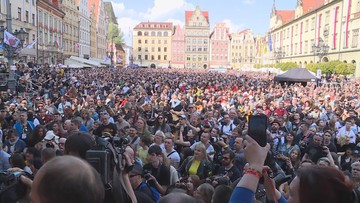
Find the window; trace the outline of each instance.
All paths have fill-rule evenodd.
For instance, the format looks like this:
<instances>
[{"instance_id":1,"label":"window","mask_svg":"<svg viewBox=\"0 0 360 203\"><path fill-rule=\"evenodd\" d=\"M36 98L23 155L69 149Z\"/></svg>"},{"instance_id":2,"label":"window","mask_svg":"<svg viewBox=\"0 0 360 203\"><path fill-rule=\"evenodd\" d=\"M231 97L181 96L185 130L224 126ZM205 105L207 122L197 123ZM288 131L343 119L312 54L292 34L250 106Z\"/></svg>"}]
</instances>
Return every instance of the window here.
<instances>
[{"instance_id":1,"label":"window","mask_svg":"<svg viewBox=\"0 0 360 203\"><path fill-rule=\"evenodd\" d=\"M158 40L158 44L161 44L161 40Z\"/></svg>"},{"instance_id":2,"label":"window","mask_svg":"<svg viewBox=\"0 0 360 203\"><path fill-rule=\"evenodd\" d=\"M196 55L193 55L193 56L192 60L195 61L196 61Z\"/></svg>"},{"instance_id":3,"label":"window","mask_svg":"<svg viewBox=\"0 0 360 203\"><path fill-rule=\"evenodd\" d=\"M200 54L198 57L198 61L202 61L202 56Z\"/></svg>"},{"instance_id":4,"label":"window","mask_svg":"<svg viewBox=\"0 0 360 203\"><path fill-rule=\"evenodd\" d=\"M155 44L155 40L152 40L152 44Z\"/></svg>"},{"instance_id":5,"label":"window","mask_svg":"<svg viewBox=\"0 0 360 203\"><path fill-rule=\"evenodd\" d=\"M161 60L161 55L158 55L158 60Z\"/></svg>"},{"instance_id":6,"label":"window","mask_svg":"<svg viewBox=\"0 0 360 203\"><path fill-rule=\"evenodd\" d=\"M145 40L145 44L149 43L148 42L148 40Z\"/></svg>"},{"instance_id":7,"label":"window","mask_svg":"<svg viewBox=\"0 0 360 203\"><path fill-rule=\"evenodd\" d=\"M22 8L18 7L18 17L17 18L20 22L21 20L21 15L22 11L21 13L21 9Z\"/></svg>"},{"instance_id":8,"label":"window","mask_svg":"<svg viewBox=\"0 0 360 203\"><path fill-rule=\"evenodd\" d=\"M148 55L145 55L145 60L148 60Z\"/></svg>"},{"instance_id":9,"label":"window","mask_svg":"<svg viewBox=\"0 0 360 203\"><path fill-rule=\"evenodd\" d=\"M144 32L144 36L149 36L149 34L146 30L146 32Z\"/></svg>"},{"instance_id":10,"label":"window","mask_svg":"<svg viewBox=\"0 0 360 203\"><path fill-rule=\"evenodd\" d=\"M164 36L168 36L168 32L164 32ZM165 60L166 60L166 59L165 58Z\"/></svg>"},{"instance_id":11,"label":"window","mask_svg":"<svg viewBox=\"0 0 360 203\"><path fill-rule=\"evenodd\" d=\"M325 14L325 25L329 25L329 21L330 11L327 11Z\"/></svg>"},{"instance_id":12,"label":"window","mask_svg":"<svg viewBox=\"0 0 360 203\"><path fill-rule=\"evenodd\" d=\"M38 22L41 23L43 22L43 18L42 13L39 9L38 16Z\"/></svg>"},{"instance_id":13,"label":"window","mask_svg":"<svg viewBox=\"0 0 360 203\"><path fill-rule=\"evenodd\" d=\"M167 55L164 55L164 60L167 60Z\"/></svg>"},{"instance_id":14,"label":"window","mask_svg":"<svg viewBox=\"0 0 360 203\"><path fill-rule=\"evenodd\" d=\"M167 44L167 40L164 40L164 44Z\"/></svg>"},{"instance_id":15,"label":"window","mask_svg":"<svg viewBox=\"0 0 360 203\"><path fill-rule=\"evenodd\" d=\"M138 60L142 60L142 59L141 55L138 55Z\"/></svg>"},{"instance_id":16,"label":"window","mask_svg":"<svg viewBox=\"0 0 360 203\"><path fill-rule=\"evenodd\" d=\"M141 51L141 47L138 47L138 51L140 52Z\"/></svg>"},{"instance_id":17,"label":"window","mask_svg":"<svg viewBox=\"0 0 360 203\"><path fill-rule=\"evenodd\" d=\"M192 42L194 44L196 44L196 39L193 39Z\"/></svg>"},{"instance_id":18,"label":"window","mask_svg":"<svg viewBox=\"0 0 360 203\"><path fill-rule=\"evenodd\" d=\"M151 48L152 52L155 52L155 48L153 47Z\"/></svg>"},{"instance_id":19,"label":"window","mask_svg":"<svg viewBox=\"0 0 360 203\"><path fill-rule=\"evenodd\" d=\"M305 55L308 51L308 41L305 41L304 48L304 53Z\"/></svg>"},{"instance_id":20,"label":"window","mask_svg":"<svg viewBox=\"0 0 360 203\"><path fill-rule=\"evenodd\" d=\"M355 29L357 30L353 30L352 35L352 47L354 48L358 47L359 39L359 29Z\"/></svg>"},{"instance_id":21,"label":"window","mask_svg":"<svg viewBox=\"0 0 360 203\"><path fill-rule=\"evenodd\" d=\"M158 47L158 52L161 52L161 47Z\"/></svg>"},{"instance_id":22,"label":"window","mask_svg":"<svg viewBox=\"0 0 360 203\"><path fill-rule=\"evenodd\" d=\"M196 50L196 46L192 46L192 51L195 52Z\"/></svg>"},{"instance_id":23,"label":"window","mask_svg":"<svg viewBox=\"0 0 360 203\"><path fill-rule=\"evenodd\" d=\"M156 35L155 31L152 31L151 34L151 36L155 36Z\"/></svg>"},{"instance_id":24,"label":"window","mask_svg":"<svg viewBox=\"0 0 360 203\"><path fill-rule=\"evenodd\" d=\"M311 20L311 30L314 30L315 28L315 18L314 16Z\"/></svg>"},{"instance_id":25,"label":"window","mask_svg":"<svg viewBox=\"0 0 360 203\"><path fill-rule=\"evenodd\" d=\"M139 38L138 43L141 44L141 39L140 40Z\"/></svg>"},{"instance_id":26,"label":"window","mask_svg":"<svg viewBox=\"0 0 360 203\"><path fill-rule=\"evenodd\" d=\"M155 59L154 55L151 55L151 60L155 60Z\"/></svg>"},{"instance_id":27,"label":"window","mask_svg":"<svg viewBox=\"0 0 360 203\"><path fill-rule=\"evenodd\" d=\"M145 52L148 52L148 47L145 47Z\"/></svg>"},{"instance_id":28,"label":"window","mask_svg":"<svg viewBox=\"0 0 360 203\"><path fill-rule=\"evenodd\" d=\"M158 31L157 36L162 36L162 32Z\"/></svg>"},{"instance_id":29,"label":"window","mask_svg":"<svg viewBox=\"0 0 360 203\"><path fill-rule=\"evenodd\" d=\"M27 22L28 24L29 20L29 11L25 11L25 22Z\"/></svg>"},{"instance_id":30,"label":"window","mask_svg":"<svg viewBox=\"0 0 360 203\"><path fill-rule=\"evenodd\" d=\"M198 51L201 52L202 50L202 46L198 46Z\"/></svg>"},{"instance_id":31,"label":"window","mask_svg":"<svg viewBox=\"0 0 360 203\"><path fill-rule=\"evenodd\" d=\"M167 47L164 47L164 52L167 52ZM166 60L166 59L165 58L165 60Z\"/></svg>"},{"instance_id":32,"label":"window","mask_svg":"<svg viewBox=\"0 0 360 203\"><path fill-rule=\"evenodd\" d=\"M187 59L186 57L187 61L190 61L191 60L190 55L187 55Z\"/></svg>"},{"instance_id":33,"label":"window","mask_svg":"<svg viewBox=\"0 0 360 203\"><path fill-rule=\"evenodd\" d=\"M355 11L355 13L360 12L360 0L357 0L357 2L355 6L356 6Z\"/></svg>"},{"instance_id":34,"label":"window","mask_svg":"<svg viewBox=\"0 0 360 203\"><path fill-rule=\"evenodd\" d=\"M142 32L140 31L138 31L137 35L140 36L142 36Z\"/></svg>"},{"instance_id":35,"label":"window","mask_svg":"<svg viewBox=\"0 0 360 203\"><path fill-rule=\"evenodd\" d=\"M208 40L206 39L204 39L204 44L208 44Z\"/></svg>"},{"instance_id":36,"label":"window","mask_svg":"<svg viewBox=\"0 0 360 203\"><path fill-rule=\"evenodd\" d=\"M35 14L32 14L32 25L35 26Z\"/></svg>"},{"instance_id":37,"label":"window","mask_svg":"<svg viewBox=\"0 0 360 203\"><path fill-rule=\"evenodd\" d=\"M187 45L186 51L191 51L191 49L190 45Z\"/></svg>"}]
</instances>

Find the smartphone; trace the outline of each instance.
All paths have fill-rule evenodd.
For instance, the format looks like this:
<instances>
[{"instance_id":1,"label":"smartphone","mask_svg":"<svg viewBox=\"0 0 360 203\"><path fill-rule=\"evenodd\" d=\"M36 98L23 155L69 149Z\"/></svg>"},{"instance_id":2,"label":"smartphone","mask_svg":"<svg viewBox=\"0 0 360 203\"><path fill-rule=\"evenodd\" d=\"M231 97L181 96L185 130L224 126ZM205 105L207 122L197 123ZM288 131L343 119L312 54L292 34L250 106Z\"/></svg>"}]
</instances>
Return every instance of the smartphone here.
<instances>
[{"instance_id":1,"label":"smartphone","mask_svg":"<svg viewBox=\"0 0 360 203\"><path fill-rule=\"evenodd\" d=\"M261 147L265 147L267 143L266 128L267 130L268 119L266 115L260 114L258 115L253 115L249 117L248 135L254 139Z\"/></svg>"}]
</instances>

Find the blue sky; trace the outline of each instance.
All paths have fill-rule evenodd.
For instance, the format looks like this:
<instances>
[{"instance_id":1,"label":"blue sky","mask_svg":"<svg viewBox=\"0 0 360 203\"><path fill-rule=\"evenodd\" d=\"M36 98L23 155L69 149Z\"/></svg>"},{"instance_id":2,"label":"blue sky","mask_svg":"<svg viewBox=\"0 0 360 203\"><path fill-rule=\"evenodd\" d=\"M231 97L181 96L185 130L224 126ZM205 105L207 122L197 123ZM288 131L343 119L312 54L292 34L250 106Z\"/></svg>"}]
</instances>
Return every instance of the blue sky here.
<instances>
[{"instance_id":1,"label":"blue sky","mask_svg":"<svg viewBox=\"0 0 360 203\"><path fill-rule=\"evenodd\" d=\"M176 25L177 24L184 25L185 17L185 10L194 10L197 5L199 5L201 10L209 11L210 24L212 29L215 22L226 22L230 28L231 33L238 32L244 29L252 29L255 34L265 34L269 27L269 19L273 3L273 0L189 0L111 0L119 25L125 36L125 40L128 45L131 45L131 37L128 31L141 22L147 21L160 22L172 22ZM295 9L296 4L296 0L276 0L276 8L280 10L291 9Z\"/></svg>"}]
</instances>

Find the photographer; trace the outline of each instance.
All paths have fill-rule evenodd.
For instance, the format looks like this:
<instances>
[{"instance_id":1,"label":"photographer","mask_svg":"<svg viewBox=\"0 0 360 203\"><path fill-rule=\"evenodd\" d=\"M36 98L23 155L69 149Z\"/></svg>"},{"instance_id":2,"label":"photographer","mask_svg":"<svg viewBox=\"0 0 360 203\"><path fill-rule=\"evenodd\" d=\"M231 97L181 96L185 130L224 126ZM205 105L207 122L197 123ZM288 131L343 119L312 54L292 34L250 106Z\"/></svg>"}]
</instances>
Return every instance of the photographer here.
<instances>
[{"instance_id":1,"label":"photographer","mask_svg":"<svg viewBox=\"0 0 360 203\"><path fill-rule=\"evenodd\" d=\"M161 194L165 194L167 188L170 184L171 179L170 166L166 164L164 163L166 163L164 159L162 150L158 145L154 145L149 148L148 153L148 164L144 165L143 169L147 171L149 175L147 179L147 180L151 182L149 184L157 188L157 189Z\"/></svg>"},{"instance_id":2,"label":"photographer","mask_svg":"<svg viewBox=\"0 0 360 203\"><path fill-rule=\"evenodd\" d=\"M152 186L150 186L147 182L143 181L143 169L139 164L135 164L133 168L129 173L129 177L130 181L132 187L135 192L135 196L136 196L138 202L154 203L158 201L160 197L160 194L158 190Z\"/></svg>"}]
</instances>

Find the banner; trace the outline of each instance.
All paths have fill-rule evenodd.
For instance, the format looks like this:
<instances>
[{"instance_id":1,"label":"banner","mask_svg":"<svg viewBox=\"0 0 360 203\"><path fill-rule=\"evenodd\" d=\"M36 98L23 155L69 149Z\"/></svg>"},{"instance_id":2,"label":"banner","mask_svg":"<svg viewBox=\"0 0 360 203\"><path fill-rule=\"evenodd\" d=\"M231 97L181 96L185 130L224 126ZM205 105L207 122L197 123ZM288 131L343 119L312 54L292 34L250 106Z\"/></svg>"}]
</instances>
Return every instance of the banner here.
<instances>
[{"instance_id":1,"label":"banner","mask_svg":"<svg viewBox=\"0 0 360 203\"><path fill-rule=\"evenodd\" d=\"M37 40L34 40L34 41L26 46L26 48L31 49L33 49L34 45L35 45Z\"/></svg>"},{"instance_id":2,"label":"banner","mask_svg":"<svg viewBox=\"0 0 360 203\"><path fill-rule=\"evenodd\" d=\"M7 44L12 47L15 48L19 45L20 41L20 40L13 35L11 33L6 30L4 32L4 41L2 41L6 44Z\"/></svg>"}]
</instances>

